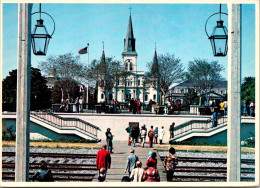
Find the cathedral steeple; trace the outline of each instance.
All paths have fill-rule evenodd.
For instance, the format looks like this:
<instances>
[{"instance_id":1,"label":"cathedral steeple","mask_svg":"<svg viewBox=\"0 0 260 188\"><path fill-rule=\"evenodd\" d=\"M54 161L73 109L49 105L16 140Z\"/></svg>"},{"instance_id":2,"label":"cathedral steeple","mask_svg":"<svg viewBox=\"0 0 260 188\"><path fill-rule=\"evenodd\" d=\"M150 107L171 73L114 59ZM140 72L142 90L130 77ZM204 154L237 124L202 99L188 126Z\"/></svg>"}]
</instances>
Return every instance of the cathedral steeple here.
<instances>
[{"instance_id":1,"label":"cathedral steeple","mask_svg":"<svg viewBox=\"0 0 260 188\"><path fill-rule=\"evenodd\" d=\"M153 62L151 70L152 75L157 76L155 77L159 76L159 68L157 55L156 48L156 42L155 45L155 50L154 55Z\"/></svg>"},{"instance_id":2,"label":"cathedral steeple","mask_svg":"<svg viewBox=\"0 0 260 188\"><path fill-rule=\"evenodd\" d=\"M105 57L104 46L104 42L102 42L103 44L103 50L101 58L100 63L105 63Z\"/></svg>"},{"instance_id":3,"label":"cathedral steeple","mask_svg":"<svg viewBox=\"0 0 260 188\"><path fill-rule=\"evenodd\" d=\"M131 11L130 14L129 18L127 31L126 36L124 40L124 52L132 52L136 53L135 48L135 40L133 32L132 22L131 15Z\"/></svg>"}]
</instances>

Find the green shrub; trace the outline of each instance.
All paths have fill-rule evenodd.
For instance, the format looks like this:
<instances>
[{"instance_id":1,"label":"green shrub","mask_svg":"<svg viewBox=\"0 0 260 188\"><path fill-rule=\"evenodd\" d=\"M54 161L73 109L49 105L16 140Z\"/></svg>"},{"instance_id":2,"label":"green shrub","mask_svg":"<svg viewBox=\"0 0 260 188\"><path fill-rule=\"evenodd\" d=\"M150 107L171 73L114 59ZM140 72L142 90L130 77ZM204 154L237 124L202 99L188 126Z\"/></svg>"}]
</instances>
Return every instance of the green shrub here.
<instances>
[{"instance_id":1,"label":"green shrub","mask_svg":"<svg viewBox=\"0 0 260 188\"><path fill-rule=\"evenodd\" d=\"M184 141L178 142L174 141L170 141L169 144L176 145L191 145L206 146L226 146L226 144L222 144L221 142L217 141L217 143L214 143L200 142Z\"/></svg>"},{"instance_id":2,"label":"green shrub","mask_svg":"<svg viewBox=\"0 0 260 188\"><path fill-rule=\"evenodd\" d=\"M3 128L2 131L2 140L7 141L15 141L16 140L16 136L15 132L11 129L13 128Z\"/></svg>"},{"instance_id":3,"label":"green shrub","mask_svg":"<svg viewBox=\"0 0 260 188\"><path fill-rule=\"evenodd\" d=\"M246 147L256 148L255 147L255 135L254 134L250 132L250 134L251 136L243 141L241 142L241 146Z\"/></svg>"}]
</instances>

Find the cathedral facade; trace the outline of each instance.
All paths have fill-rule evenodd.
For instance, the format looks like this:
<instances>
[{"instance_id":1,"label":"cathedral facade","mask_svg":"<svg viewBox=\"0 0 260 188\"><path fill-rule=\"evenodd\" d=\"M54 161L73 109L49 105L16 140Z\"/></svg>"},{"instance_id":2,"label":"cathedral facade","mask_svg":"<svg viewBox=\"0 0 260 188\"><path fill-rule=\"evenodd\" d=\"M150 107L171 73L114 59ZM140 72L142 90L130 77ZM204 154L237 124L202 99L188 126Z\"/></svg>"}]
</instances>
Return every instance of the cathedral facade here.
<instances>
[{"instance_id":1,"label":"cathedral facade","mask_svg":"<svg viewBox=\"0 0 260 188\"><path fill-rule=\"evenodd\" d=\"M144 85L144 72L137 69L138 65L137 60L138 55L136 51L136 40L134 36L132 24L131 14L130 12L127 31L126 36L124 39L124 49L122 53L122 68L129 73L126 79L120 77L114 85L113 89L110 91L109 100L115 99L120 102L128 102L131 98L138 100L139 98L142 103L148 104L150 100L156 102L158 101L157 90L150 86ZM100 87L98 87L97 100L98 103L105 101L105 95ZM156 52L155 50L155 57L153 58L157 58ZM104 57L104 49L102 55Z\"/></svg>"}]
</instances>

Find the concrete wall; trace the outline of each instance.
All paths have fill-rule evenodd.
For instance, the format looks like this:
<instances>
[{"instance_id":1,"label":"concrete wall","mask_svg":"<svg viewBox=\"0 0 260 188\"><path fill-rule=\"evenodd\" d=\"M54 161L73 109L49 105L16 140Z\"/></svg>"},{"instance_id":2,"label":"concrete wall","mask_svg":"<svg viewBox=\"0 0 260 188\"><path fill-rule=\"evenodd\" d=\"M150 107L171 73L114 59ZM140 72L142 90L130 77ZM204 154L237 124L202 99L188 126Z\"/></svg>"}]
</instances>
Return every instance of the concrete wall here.
<instances>
[{"instance_id":1,"label":"concrete wall","mask_svg":"<svg viewBox=\"0 0 260 188\"><path fill-rule=\"evenodd\" d=\"M143 124L145 124L149 131L151 125L152 125L159 128L160 131L162 125L163 127L164 125L165 133L166 133L163 140L164 143L168 143L169 139L169 127L173 121L177 124L175 126L179 125L192 119L197 119L197 120L201 119L205 120L211 118L208 116L182 116L157 115L149 115L145 114L139 115L128 115L124 114L120 115L95 114L59 114L60 116L65 117L76 117L100 127L101 131L98 132L98 137L103 141L101 142L105 142L105 133L107 128L111 128L111 131L114 136L114 140L123 141L127 141L128 139L128 134L125 129L129 124L129 122L139 122L139 124L140 128Z\"/></svg>"},{"instance_id":2,"label":"concrete wall","mask_svg":"<svg viewBox=\"0 0 260 188\"><path fill-rule=\"evenodd\" d=\"M198 116L194 115L190 116L182 115L176 115L172 116L168 115L153 115L143 114L139 115L127 114L108 114L90 114L56 113L63 117L76 117L100 127L101 131L98 131L98 138L100 138L102 143L104 143L106 138L105 133L107 128L111 128L111 131L114 136L114 140L127 142L128 138L128 133L124 130L129 124L129 122L139 122L140 128L144 123L149 130L150 126L159 127L159 131L161 128L163 125L166 133L163 140L164 143L168 143L169 139L169 127L172 122L176 122L175 127L181 124L191 120L205 120L210 118L210 116ZM48 129L36 124L31 121L31 137L43 138L47 137L51 139L72 138L78 138L77 136L64 134L60 135ZM215 135L210 138L204 137L191 138L190 141L197 142L202 142L217 143L218 141L221 143L226 143L227 132L225 131ZM249 132L255 133L254 125L254 118L247 118L249 123L241 125L241 140L242 140L250 136ZM5 123L5 127L12 127L15 131L15 118L5 118L8 116L4 116ZM242 119L243 122L246 121Z\"/></svg>"},{"instance_id":3,"label":"concrete wall","mask_svg":"<svg viewBox=\"0 0 260 188\"><path fill-rule=\"evenodd\" d=\"M186 141L190 141L196 143L194 142L209 143L214 143L227 144L227 130L226 130L209 137L195 137L185 140ZM255 124L253 123L242 123L241 126L241 141L242 141L250 137L251 135L251 133L255 135Z\"/></svg>"},{"instance_id":4,"label":"concrete wall","mask_svg":"<svg viewBox=\"0 0 260 188\"><path fill-rule=\"evenodd\" d=\"M81 138L75 135L69 134L59 134L42 126L35 123L34 122L30 122L30 137L31 141L32 139L36 140L41 139L49 139L53 140L58 139L72 139ZM14 119L5 119L5 127L8 128L12 128L13 131L16 131L16 120Z\"/></svg>"}]
</instances>

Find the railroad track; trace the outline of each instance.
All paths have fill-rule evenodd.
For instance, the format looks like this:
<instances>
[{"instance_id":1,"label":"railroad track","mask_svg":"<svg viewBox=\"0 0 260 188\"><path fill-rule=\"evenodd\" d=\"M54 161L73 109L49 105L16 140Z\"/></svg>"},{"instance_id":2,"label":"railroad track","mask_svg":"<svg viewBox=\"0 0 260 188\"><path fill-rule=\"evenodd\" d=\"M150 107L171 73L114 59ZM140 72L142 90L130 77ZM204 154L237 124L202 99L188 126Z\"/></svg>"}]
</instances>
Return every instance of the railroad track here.
<instances>
[{"instance_id":1,"label":"railroad track","mask_svg":"<svg viewBox=\"0 0 260 188\"><path fill-rule=\"evenodd\" d=\"M213 167L207 166L209 167L191 166L183 166L177 165L175 171L175 173L173 177L173 181L178 182L185 181L183 182L198 181L226 181L227 179L226 175L227 173L227 168L225 167ZM185 157L178 157L178 161L180 162L180 160L183 164L190 163L198 162L211 163L226 163L227 160L222 158L205 158ZM241 181L253 181L256 179L253 177L248 177L245 175L251 174L255 174L255 168L241 168L241 177ZM253 164L255 163L253 159L243 159L242 158L241 163L249 164ZM164 160L164 156L159 156L162 161Z\"/></svg>"},{"instance_id":2,"label":"railroad track","mask_svg":"<svg viewBox=\"0 0 260 188\"><path fill-rule=\"evenodd\" d=\"M94 162L90 164L75 164L75 159L86 159L86 161L97 158L95 154L75 154L53 153L30 153L30 158L48 158L48 167L52 170L54 179L56 181L92 181L97 173L97 170ZM227 160L223 158L207 158L185 157L179 157L178 161L183 163L183 166L177 165L174 176L173 181L184 181L188 182L193 181L226 181L227 167L212 167L190 166L187 165L195 162L208 163L226 163ZM3 180L8 181L13 181L15 173L14 171L15 167L14 159L7 162L3 159L2 168L2 176ZM251 174L251 175L255 173L255 168L241 168L241 175L242 173L241 181L254 181L254 177L246 177L245 174ZM30 176L38 169L40 164L39 160L34 160L29 164ZM242 159L241 163L249 164L250 165L254 165L255 161L252 159ZM15 157L15 152L3 152L2 155L4 157ZM60 158L66 159L62 161L62 162L58 159L50 164L51 159ZM161 156L161 160L163 161L165 157Z\"/></svg>"},{"instance_id":3,"label":"railroad track","mask_svg":"<svg viewBox=\"0 0 260 188\"><path fill-rule=\"evenodd\" d=\"M58 153L30 153L30 157L42 157L61 158L68 158L72 159L81 158L90 159L90 158L94 159L96 158L96 154L76 154ZM222 163L226 163L227 161L227 159L223 158L208 158L190 157L178 157L178 161L187 162L205 162ZM255 160L253 159L241 159L241 163L250 164L255 164ZM8 156L13 157L15 156L15 152L2 152L2 156ZM161 160L164 160L164 156L161 157Z\"/></svg>"}]
</instances>

